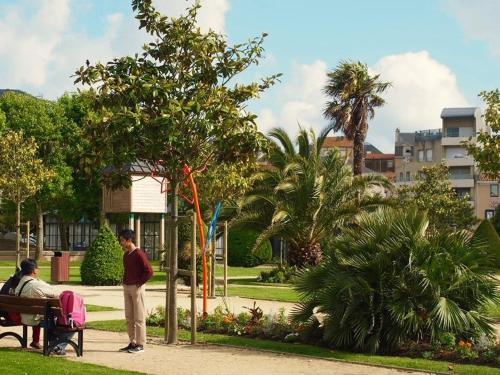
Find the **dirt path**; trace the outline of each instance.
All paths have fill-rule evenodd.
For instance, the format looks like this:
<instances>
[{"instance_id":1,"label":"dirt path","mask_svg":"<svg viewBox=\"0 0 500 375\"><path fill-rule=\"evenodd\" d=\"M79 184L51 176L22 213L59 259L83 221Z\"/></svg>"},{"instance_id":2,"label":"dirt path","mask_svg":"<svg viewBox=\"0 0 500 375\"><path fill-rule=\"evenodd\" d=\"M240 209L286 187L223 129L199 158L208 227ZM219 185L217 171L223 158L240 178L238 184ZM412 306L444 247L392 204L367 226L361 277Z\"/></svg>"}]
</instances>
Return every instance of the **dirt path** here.
<instances>
[{"instance_id":1,"label":"dirt path","mask_svg":"<svg viewBox=\"0 0 500 375\"><path fill-rule=\"evenodd\" d=\"M149 374L162 375L166 374L177 375L228 375L239 374L266 375L270 374L277 375L333 375L369 375L424 374L419 373L361 365L315 359L243 349L239 349L208 345L199 345L193 346L186 344L171 346L160 345L158 340L149 340L145 352L140 354L121 353L116 350L128 342L126 334L91 330L86 330L85 335L85 342L84 357L78 358L69 349L67 358L73 361L91 363L119 369L137 371ZM17 341L9 338L0 339L0 347L9 347L18 346Z\"/></svg>"}]
</instances>

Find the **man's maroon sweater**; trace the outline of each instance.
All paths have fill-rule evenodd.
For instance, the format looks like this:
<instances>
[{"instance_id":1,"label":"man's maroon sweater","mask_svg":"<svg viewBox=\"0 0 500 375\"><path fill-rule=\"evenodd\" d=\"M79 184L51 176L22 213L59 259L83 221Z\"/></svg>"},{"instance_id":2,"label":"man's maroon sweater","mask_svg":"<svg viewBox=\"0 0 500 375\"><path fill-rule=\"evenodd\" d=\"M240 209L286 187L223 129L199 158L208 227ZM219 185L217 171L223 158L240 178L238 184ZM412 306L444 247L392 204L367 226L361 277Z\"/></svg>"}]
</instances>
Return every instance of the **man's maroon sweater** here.
<instances>
[{"instance_id":1,"label":"man's maroon sweater","mask_svg":"<svg viewBox=\"0 0 500 375\"><path fill-rule=\"evenodd\" d=\"M153 275L153 270L149 262L145 253L141 249L137 248L131 252L126 251L123 256L124 270L123 285L135 285L140 286L146 283Z\"/></svg>"}]
</instances>

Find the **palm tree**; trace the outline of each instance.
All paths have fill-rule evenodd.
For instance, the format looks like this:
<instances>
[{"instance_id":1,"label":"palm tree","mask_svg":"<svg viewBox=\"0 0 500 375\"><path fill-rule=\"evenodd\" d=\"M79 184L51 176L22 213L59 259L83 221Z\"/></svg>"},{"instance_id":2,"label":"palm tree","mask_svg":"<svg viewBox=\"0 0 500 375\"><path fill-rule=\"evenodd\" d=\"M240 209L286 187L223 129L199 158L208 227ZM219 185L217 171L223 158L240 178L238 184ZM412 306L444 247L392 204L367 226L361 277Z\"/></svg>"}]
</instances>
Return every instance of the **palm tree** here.
<instances>
[{"instance_id":1,"label":"palm tree","mask_svg":"<svg viewBox=\"0 0 500 375\"><path fill-rule=\"evenodd\" d=\"M336 232L340 226L350 222L360 210L369 208L380 203L379 197L368 195L368 189L375 185L389 186L387 180L382 177L373 175L353 177L344 157L336 150L325 156L321 156L321 148L328 133L331 129L326 127L317 138L314 132L301 129L297 138L297 149L284 129L277 128L271 131L272 151L264 159L266 163L260 172L254 176L256 182L253 189L244 199L240 215L233 221L233 225L242 224L257 226L262 232L257 241L255 248L262 242L272 237L280 237L287 241L289 246L288 261L290 265L301 267L318 264L322 258L321 242L329 235Z\"/></svg>"},{"instance_id":2,"label":"palm tree","mask_svg":"<svg viewBox=\"0 0 500 375\"><path fill-rule=\"evenodd\" d=\"M374 109L383 105L385 102L378 94L384 92L390 84L386 82L379 82L379 75L375 75L371 76L366 65L360 62L342 61L336 69L328 74L328 82L323 91L332 99L327 104L324 112L324 116L331 121L331 125L334 131L342 131L348 139L353 141L354 145L353 166L353 171L354 175L358 175L362 173L362 169L364 157L364 144L368 129L368 119L374 118Z\"/></svg>"},{"instance_id":3,"label":"palm tree","mask_svg":"<svg viewBox=\"0 0 500 375\"><path fill-rule=\"evenodd\" d=\"M394 348L408 340L430 340L440 333L449 332L463 338L494 332L491 319L478 312L485 303L497 301L494 263L490 257L487 245L475 240L469 232L445 233L439 236L429 235L427 230L429 222L425 213L416 209L397 210L384 207L374 212L361 214L357 224L350 228L344 228L341 235L335 241L324 262L316 268L304 271L299 275L296 287L301 296L301 302L293 313L294 320L310 323L317 312L324 314L324 339L333 346L375 352Z\"/></svg>"}]
</instances>

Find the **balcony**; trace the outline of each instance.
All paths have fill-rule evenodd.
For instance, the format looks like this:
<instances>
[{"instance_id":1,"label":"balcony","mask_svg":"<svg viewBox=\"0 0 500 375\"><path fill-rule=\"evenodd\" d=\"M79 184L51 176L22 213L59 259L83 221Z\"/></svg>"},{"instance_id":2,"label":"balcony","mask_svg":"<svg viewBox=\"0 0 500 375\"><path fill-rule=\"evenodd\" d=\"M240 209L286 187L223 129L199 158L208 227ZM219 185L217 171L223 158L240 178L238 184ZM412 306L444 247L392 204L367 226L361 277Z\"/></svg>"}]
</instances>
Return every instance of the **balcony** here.
<instances>
[{"instance_id":1,"label":"balcony","mask_svg":"<svg viewBox=\"0 0 500 375\"><path fill-rule=\"evenodd\" d=\"M468 157L454 157L452 158L447 158L443 159L444 163L449 167L462 166L474 166L476 161L472 158Z\"/></svg>"},{"instance_id":2,"label":"balcony","mask_svg":"<svg viewBox=\"0 0 500 375\"><path fill-rule=\"evenodd\" d=\"M462 174L464 175L450 175L450 179L451 185L455 188L473 188L474 186L474 180L472 175Z\"/></svg>"},{"instance_id":3,"label":"balcony","mask_svg":"<svg viewBox=\"0 0 500 375\"><path fill-rule=\"evenodd\" d=\"M462 146L462 142L469 141L469 137L442 137L441 142L442 146ZM476 141L476 137L472 137L469 142L475 143Z\"/></svg>"}]
</instances>

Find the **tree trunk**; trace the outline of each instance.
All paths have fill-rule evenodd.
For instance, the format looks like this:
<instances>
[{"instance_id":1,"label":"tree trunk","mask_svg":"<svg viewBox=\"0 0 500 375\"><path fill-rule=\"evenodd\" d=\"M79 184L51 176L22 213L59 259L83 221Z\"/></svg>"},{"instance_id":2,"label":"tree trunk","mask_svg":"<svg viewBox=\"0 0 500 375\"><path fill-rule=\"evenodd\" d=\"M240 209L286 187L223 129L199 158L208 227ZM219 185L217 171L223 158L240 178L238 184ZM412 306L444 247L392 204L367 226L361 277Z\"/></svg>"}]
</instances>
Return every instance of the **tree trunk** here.
<instances>
[{"instance_id":1,"label":"tree trunk","mask_svg":"<svg viewBox=\"0 0 500 375\"><path fill-rule=\"evenodd\" d=\"M68 224L59 218L58 217L59 230L61 249L61 250L65 251L69 250L68 231Z\"/></svg>"},{"instance_id":2,"label":"tree trunk","mask_svg":"<svg viewBox=\"0 0 500 375\"><path fill-rule=\"evenodd\" d=\"M167 344L177 344L178 340L177 339L177 290L178 256L178 197L179 183L176 181L172 181L173 188L170 195L171 197L171 234L170 259L169 286L168 325Z\"/></svg>"},{"instance_id":3,"label":"tree trunk","mask_svg":"<svg viewBox=\"0 0 500 375\"><path fill-rule=\"evenodd\" d=\"M43 253L44 247L44 232L43 213L41 204L37 202L36 205L37 228L36 232L37 242L36 246L35 259L38 261L41 257Z\"/></svg>"},{"instance_id":4,"label":"tree trunk","mask_svg":"<svg viewBox=\"0 0 500 375\"><path fill-rule=\"evenodd\" d=\"M322 250L320 244L317 243L313 244L307 244L298 246L293 244L289 244L288 253L288 261L290 266L296 266L302 268L308 266L313 266L319 264L323 258Z\"/></svg>"},{"instance_id":5,"label":"tree trunk","mask_svg":"<svg viewBox=\"0 0 500 375\"><path fill-rule=\"evenodd\" d=\"M356 175L361 175L363 166L364 156L364 141L365 137L361 131L356 131L354 136L353 145L354 148L353 153L354 153L353 158L353 173L356 177Z\"/></svg>"},{"instance_id":6,"label":"tree trunk","mask_svg":"<svg viewBox=\"0 0 500 375\"><path fill-rule=\"evenodd\" d=\"M21 234L20 229L20 222L21 204L20 202L16 202L16 269L18 269L20 265L20 239Z\"/></svg>"}]
</instances>

